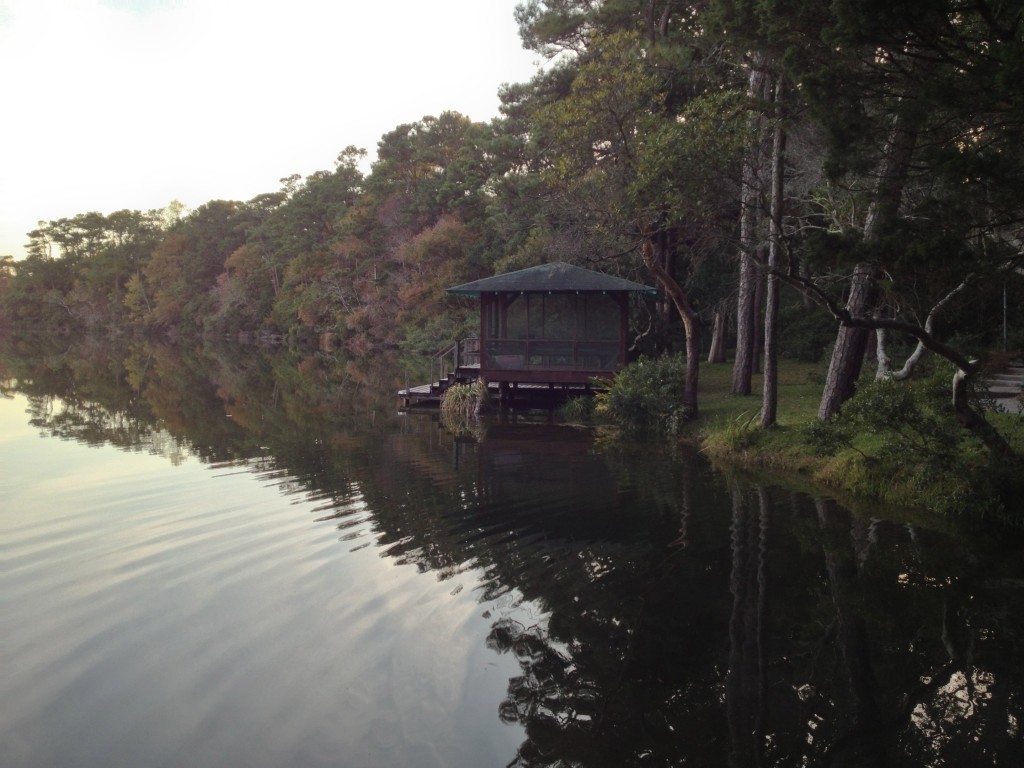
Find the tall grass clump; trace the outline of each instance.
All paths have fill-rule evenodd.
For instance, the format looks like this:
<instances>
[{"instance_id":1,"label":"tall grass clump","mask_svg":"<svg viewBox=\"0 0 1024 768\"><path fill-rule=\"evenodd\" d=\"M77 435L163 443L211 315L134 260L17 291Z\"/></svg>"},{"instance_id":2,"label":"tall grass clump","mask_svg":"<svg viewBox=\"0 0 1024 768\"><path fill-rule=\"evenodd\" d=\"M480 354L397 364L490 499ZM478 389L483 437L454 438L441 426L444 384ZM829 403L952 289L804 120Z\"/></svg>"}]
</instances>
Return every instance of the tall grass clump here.
<instances>
[{"instance_id":1,"label":"tall grass clump","mask_svg":"<svg viewBox=\"0 0 1024 768\"><path fill-rule=\"evenodd\" d=\"M569 398L559 409L559 415L562 420L575 423L587 423L591 421L595 412L595 400L594 396L588 394Z\"/></svg>"},{"instance_id":2,"label":"tall grass clump","mask_svg":"<svg viewBox=\"0 0 1024 768\"><path fill-rule=\"evenodd\" d=\"M486 381L481 378L469 383L452 385L446 390L441 399L440 408L442 419L447 427L453 431L459 431L469 425L489 404L489 392Z\"/></svg>"}]
</instances>

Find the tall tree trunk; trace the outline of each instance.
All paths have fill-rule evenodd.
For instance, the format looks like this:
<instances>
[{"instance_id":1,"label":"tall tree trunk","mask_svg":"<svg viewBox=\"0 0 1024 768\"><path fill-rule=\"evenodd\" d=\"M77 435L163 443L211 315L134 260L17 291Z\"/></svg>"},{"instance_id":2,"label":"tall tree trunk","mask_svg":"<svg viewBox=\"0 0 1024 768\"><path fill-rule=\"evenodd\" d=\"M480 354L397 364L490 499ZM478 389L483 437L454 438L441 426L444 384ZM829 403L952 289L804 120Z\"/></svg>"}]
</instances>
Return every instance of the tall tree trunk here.
<instances>
[{"instance_id":1,"label":"tall tree trunk","mask_svg":"<svg viewBox=\"0 0 1024 768\"><path fill-rule=\"evenodd\" d=\"M840 325L826 379L818 414L820 420L827 420L837 413L841 405L854 394L857 380L860 374L871 331L870 328ZM865 316L877 304L878 290L875 266L862 262L855 269L850 294L846 304L847 311L853 316Z\"/></svg>"},{"instance_id":2,"label":"tall tree trunk","mask_svg":"<svg viewBox=\"0 0 1024 768\"><path fill-rule=\"evenodd\" d=\"M732 384L732 394L745 396L750 394L752 385L755 329L755 307L757 271L753 254L741 256L739 284L737 299L736 344Z\"/></svg>"},{"instance_id":3,"label":"tall tree trunk","mask_svg":"<svg viewBox=\"0 0 1024 768\"><path fill-rule=\"evenodd\" d=\"M884 223L895 218L898 214L909 165L916 145L918 120L904 115L897 114L888 138L873 199L868 210L863 235L864 242L870 246L881 234ZM853 395L861 371L870 332L870 328L843 324L839 328L817 416L822 420L828 420L838 412L843 402ZM863 262L856 266L846 309L852 317L867 318L873 313L879 298L878 269L874 264Z\"/></svg>"},{"instance_id":4,"label":"tall tree trunk","mask_svg":"<svg viewBox=\"0 0 1024 768\"><path fill-rule=\"evenodd\" d=\"M666 353L673 352L671 340L671 331L673 324L672 318L674 306L672 299L666 294L662 309L663 313L661 318L662 324L662 333L658 334L659 338L665 340L659 344L660 350ZM675 275L675 264L676 260L674 242L670 242L669 233L661 232L658 238L658 257L667 275Z\"/></svg>"},{"instance_id":5,"label":"tall tree trunk","mask_svg":"<svg viewBox=\"0 0 1024 768\"><path fill-rule=\"evenodd\" d=\"M766 290L766 270L768 255L768 248L763 244L757 249L755 263L755 275L753 308L754 326L753 341L751 349L751 371L754 375L762 373L762 360L764 329L764 314Z\"/></svg>"},{"instance_id":6,"label":"tall tree trunk","mask_svg":"<svg viewBox=\"0 0 1024 768\"><path fill-rule=\"evenodd\" d=\"M725 307L720 304L714 311L713 317L712 336L707 362L712 363L726 363L726 355L727 317Z\"/></svg>"},{"instance_id":7,"label":"tall tree trunk","mask_svg":"<svg viewBox=\"0 0 1024 768\"><path fill-rule=\"evenodd\" d=\"M667 0L659 15L656 0L647 0L646 6L644 10L644 15L647 28L647 34L648 40L651 45L655 44L658 38L664 38L668 32L669 21L673 10L674 0Z\"/></svg>"},{"instance_id":8,"label":"tall tree trunk","mask_svg":"<svg viewBox=\"0 0 1024 768\"><path fill-rule=\"evenodd\" d=\"M698 385L699 379L700 329L699 317L691 306L684 290L671 274L666 271L662 261L657 255L651 238L645 231L641 248L641 252L645 265L660 283L673 303L684 325L686 341L686 369L683 402L685 413L690 417L696 416L698 412Z\"/></svg>"},{"instance_id":9,"label":"tall tree trunk","mask_svg":"<svg viewBox=\"0 0 1024 768\"><path fill-rule=\"evenodd\" d=\"M758 244L758 233L760 217L761 168L764 152L764 114L755 102L765 101L765 91L769 84L766 56L762 51L753 53L748 83L748 97L756 104L751 104L750 129L751 138L744 157L742 176L739 256L740 262L737 302L737 336L732 385L732 394L749 395L756 351L756 285L759 278L759 271L755 256Z\"/></svg>"},{"instance_id":10,"label":"tall tree trunk","mask_svg":"<svg viewBox=\"0 0 1024 768\"><path fill-rule=\"evenodd\" d=\"M779 281L777 275L781 259L783 231L785 154L786 136L783 120L783 80L780 74L775 83L775 122L772 159L771 203L769 229L768 268L766 288L764 327L764 369L762 399L761 427L773 426L777 419L778 369L778 343Z\"/></svg>"}]
</instances>

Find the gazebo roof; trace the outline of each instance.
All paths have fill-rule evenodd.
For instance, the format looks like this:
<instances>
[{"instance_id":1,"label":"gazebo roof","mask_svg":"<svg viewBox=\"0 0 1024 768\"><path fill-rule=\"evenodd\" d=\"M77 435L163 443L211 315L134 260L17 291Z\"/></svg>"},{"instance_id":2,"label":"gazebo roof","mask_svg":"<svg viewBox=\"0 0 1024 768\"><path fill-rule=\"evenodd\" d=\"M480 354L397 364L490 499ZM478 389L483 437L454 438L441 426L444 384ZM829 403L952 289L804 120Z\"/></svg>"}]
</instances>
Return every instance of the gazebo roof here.
<instances>
[{"instance_id":1,"label":"gazebo roof","mask_svg":"<svg viewBox=\"0 0 1024 768\"><path fill-rule=\"evenodd\" d=\"M563 262L554 262L482 279L449 288L445 292L450 295L469 296L478 296L482 293L503 292L575 291L580 292L635 292L655 295L657 290L645 285Z\"/></svg>"}]
</instances>

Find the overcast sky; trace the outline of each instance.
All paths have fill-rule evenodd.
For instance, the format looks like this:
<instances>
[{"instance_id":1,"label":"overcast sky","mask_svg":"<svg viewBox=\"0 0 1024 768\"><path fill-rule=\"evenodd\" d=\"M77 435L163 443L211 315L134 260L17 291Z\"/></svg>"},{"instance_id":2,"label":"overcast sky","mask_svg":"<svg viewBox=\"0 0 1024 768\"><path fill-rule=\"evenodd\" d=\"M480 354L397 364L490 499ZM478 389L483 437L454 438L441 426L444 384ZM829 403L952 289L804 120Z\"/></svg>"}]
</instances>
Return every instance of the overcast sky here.
<instances>
[{"instance_id":1,"label":"overcast sky","mask_svg":"<svg viewBox=\"0 0 1024 768\"><path fill-rule=\"evenodd\" d=\"M161 208L176 199L192 208L213 199L245 200L278 189L282 177L333 169L337 154L349 144L365 148L373 159L380 136L401 124L452 109L480 122L496 117L500 84L527 81L537 70L537 57L521 48L513 13L517 0L87 0L0 0L0 253L22 258L25 234L40 222L92 211Z\"/></svg>"}]
</instances>

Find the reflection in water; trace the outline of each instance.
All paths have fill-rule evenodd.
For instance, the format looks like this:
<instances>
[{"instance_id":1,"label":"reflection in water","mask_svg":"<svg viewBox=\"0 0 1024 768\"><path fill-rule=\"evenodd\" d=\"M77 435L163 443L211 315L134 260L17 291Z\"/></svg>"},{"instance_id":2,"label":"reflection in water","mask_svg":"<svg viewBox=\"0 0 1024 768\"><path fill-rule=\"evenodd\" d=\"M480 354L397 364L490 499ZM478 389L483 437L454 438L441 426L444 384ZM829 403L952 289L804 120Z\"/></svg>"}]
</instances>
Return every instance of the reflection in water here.
<instances>
[{"instance_id":1,"label":"reflection in water","mask_svg":"<svg viewBox=\"0 0 1024 768\"><path fill-rule=\"evenodd\" d=\"M733 599L729 630L729 662L726 683L726 706L729 723L730 747L729 765L743 766L760 764L764 736L765 672L763 668L767 541L769 506L766 491L758 489L756 506L750 503L750 492L735 486L732 490L732 524L731 528L732 562L730 589Z\"/></svg>"},{"instance_id":2,"label":"reflection in water","mask_svg":"<svg viewBox=\"0 0 1024 768\"><path fill-rule=\"evenodd\" d=\"M167 547L197 554L205 540L221 541L216 559L174 565L202 577L184 610L191 627L156 618L146 638L185 636L215 619L217 594L228 588L235 609L252 602L264 611L222 639L240 653L219 655L197 645L182 656L210 682L164 704L208 713L178 734L178 765L216 746L253 764L608 766L690 764L731 766L1001 764L1017 758L1022 701L1024 577L1019 536L998 538L873 511L874 518L852 513L829 501L719 477L696 455L596 445L588 431L536 421L487 423L468 436L451 435L430 415L394 414L394 363L375 370L351 361L248 350L183 355L179 349L132 344L121 350L98 346L44 354L7 351L0 359L0 381L28 400L31 424L47 437L168 458L167 476L147 481L152 497L181 483L180 466L197 457L227 484L252 478L284 499L283 509L191 508L187 539L155 534L139 543L122 580L137 601L168 592L143 589L143 574L168 559ZM47 675L53 691L37 693L52 726L76 722L69 698L78 673L98 688L123 685L118 669L148 669L158 648L102 644L84 642L90 653L62 656ZM268 679L278 752L242 749L230 711L251 711L239 656ZM33 529L24 510L11 519L34 548L6 553L29 565L60 543L61 528ZM117 752L125 730L112 725L89 736L99 755ZM164 705L141 698L132 719L142 740ZM492 699L480 669L500 662L506 671ZM21 732L18 765L41 765L30 737ZM68 599L68 614L103 622L89 604ZM47 615L53 633L75 639L76 623ZM32 584L12 578L23 606L41 597ZM109 514L100 520L112 542L125 534ZM138 530L158 531L171 524L153 513ZM156 735L131 754L159 751ZM439 703L452 698L472 703L449 711ZM289 596L270 599L277 581ZM13 727L0 717L0 737Z\"/></svg>"},{"instance_id":3,"label":"reflection in water","mask_svg":"<svg viewBox=\"0 0 1024 768\"><path fill-rule=\"evenodd\" d=\"M876 685L863 613L857 606L868 598L859 589L857 578L858 559L846 528L844 516L839 515L835 504L817 499L816 506L823 531L825 565L835 612L834 636L842 671L838 676L837 701L842 730L829 746L827 753L837 764L888 766L883 742L882 717L876 697Z\"/></svg>"}]
</instances>

